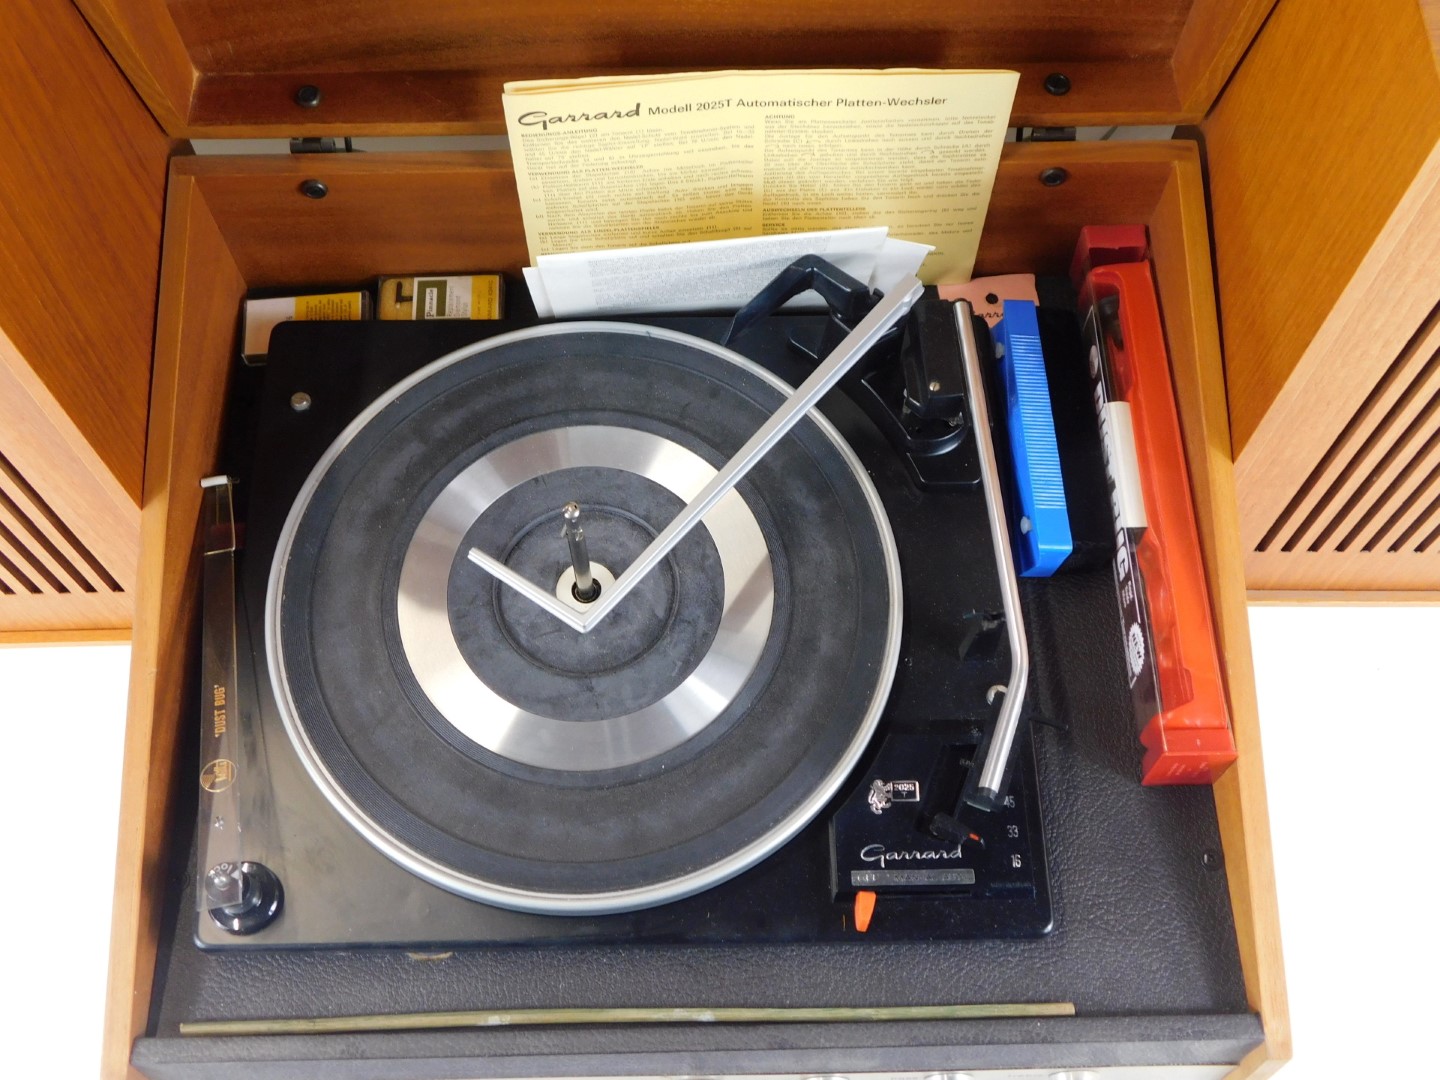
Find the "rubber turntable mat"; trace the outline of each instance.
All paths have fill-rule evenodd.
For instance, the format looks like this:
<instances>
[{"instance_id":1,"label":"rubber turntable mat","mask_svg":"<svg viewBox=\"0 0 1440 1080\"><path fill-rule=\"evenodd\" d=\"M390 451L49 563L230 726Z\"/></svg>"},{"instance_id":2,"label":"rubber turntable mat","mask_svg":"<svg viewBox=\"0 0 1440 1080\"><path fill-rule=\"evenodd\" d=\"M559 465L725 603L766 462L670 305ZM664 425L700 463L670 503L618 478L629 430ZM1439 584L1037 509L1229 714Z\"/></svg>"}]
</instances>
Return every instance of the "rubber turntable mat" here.
<instances>
[{"instance_id":1,"label":"rubber turntable mat","mask_svg":"<svg viewBox=\"0 0 1440 1080\"><path fill-rule=\"evenodd\" d=\"M425 857L504 888L562 894L654 887L695 872L760 839L818 787L853 743L870 706L887 641L889 594L874 516L840 455L813 424L794 433L757 464L739 489L763 523L776 573L778 614L755 690L733 701L717 722L729 730L697 756L683 747L646 772L603 787L571 787L514 776L477 752L460 754L432 736L428 702L395 677L398 637L384 634L405 542L434 496L458 471L497 445L556 425L557 411L573 425L608 424L655 432L720 465L784 398L761 379L686 345L627 333L594 331L513 341L456 362L426 379L357 432L316 489L295 538L285 577L282 640L299 719L330 774L371 819ZM660 417L685 416L698 438L678 422L644 417L630 402L643 402Z\"/></svg>"},{"instance_id":2,"label":"rubber turntable mat","mask_svg":"<svg viewBox=\"0 0 1440 1080\"><path fill-rule=\"evenodd\" d=\"M1046 653L1072 725L1068 734L1036 727L1035 743L1048 843L1056 930L1043 940L785 945L545 947L455 949L440 959L419 958L399 949L203 953L190 942L191 896L181 896L158 961L153 1032L162 1040L142 1043L136 1059L225 1061L276 1054L272 1040L171 1041L181 1020L235 1017L294 1017L478 1008L674 1005L889 1005L952 1002L1072 1000L1084 1020L1027 1022L743 1029L512 1030L469 1034L427 1033L376 1039L284 1039L299 1057L310 1047L387 1057L612 1052L717 1045L767 1047L789 1038L796 1045L856 1047L1100 1042L1114 1060L1235 1060L1234 1048L1259 1041L1259 1024L1248 1013L1220 849L1213 798L1208 788L1143 789L1136 780L1137 754L1120 659L1113 650L1087 647L1115 637L1114 586L1102 572L1027 588L1027 614L1037 649L1063 642L1082 644ZM492 1074L472 1061L449 1075ZM1022 1060L997 1051L984 1059L998 1065ZM311 1064L288 1075L319 1075ZM893 1056L878 1068L900 1067Z\"/></svg>"}]
</instances>

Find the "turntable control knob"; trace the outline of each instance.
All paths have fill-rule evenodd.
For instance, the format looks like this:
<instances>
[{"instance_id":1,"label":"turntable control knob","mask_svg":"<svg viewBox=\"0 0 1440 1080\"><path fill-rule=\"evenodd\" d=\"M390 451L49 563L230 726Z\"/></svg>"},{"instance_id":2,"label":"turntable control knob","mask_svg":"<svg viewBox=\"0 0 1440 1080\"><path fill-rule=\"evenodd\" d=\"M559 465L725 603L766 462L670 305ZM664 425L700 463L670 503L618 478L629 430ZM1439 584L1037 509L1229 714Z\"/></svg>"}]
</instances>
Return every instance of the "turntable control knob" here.
<instances>
[{"instance_id":1,"label":"turntable control knob","mask_svg":"<svg viewBox=\"0 0 1440 1080\"><path fill-rule=\"evenodd\" d=\"M283 905L283 888L278 877L263 863L245 861L234 867L224 864L211 869L206 876L206 895L213 903L232 897L235 892L233 881L239 881L239 899L208 908L209 917L221 928L235 935L250 935L266 927L278 916Z\"/></svg>"}]
</instances>

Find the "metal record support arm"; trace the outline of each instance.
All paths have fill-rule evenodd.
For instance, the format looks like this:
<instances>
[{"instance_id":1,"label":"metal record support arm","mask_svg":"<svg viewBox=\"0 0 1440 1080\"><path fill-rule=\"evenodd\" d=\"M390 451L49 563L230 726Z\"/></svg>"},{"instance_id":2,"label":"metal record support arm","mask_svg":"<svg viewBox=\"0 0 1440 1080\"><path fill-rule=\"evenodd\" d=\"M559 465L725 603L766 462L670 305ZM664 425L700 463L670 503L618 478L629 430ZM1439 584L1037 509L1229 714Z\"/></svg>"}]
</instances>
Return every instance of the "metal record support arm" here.
<instances>
[{"instance_id":1,"label":"metal record support arm","mask_svg":"<svg viewBox=\"0 0 1440 1080\"><path fill-rule=\"evenodd\" d=\"M225 931L242 936L262 929L277 917L283 903L283 887L273 871L249 857L241 792L257 782L258 764L239 727L242 716L238 685L235 556L238 545L232 498L233 478L222 475L202 479L203 547L201 759L196 902Z\"/></svg>"},{"instance_id":2,"label":"metal record support arm","mask_svg":"<svg viewBox=\"0 0 1440 1080\"><path fill-rule=\"evenodd\" d=\"M471 547L467 558L502 582L580 633L587 633L609 614L641 580L663 560L725 495L813 408L895 323L902 319L924 291L921 282L912 276L901 280L854 329L671 522L661 531L614 585L602 591L599 600L583 615L485 552Z\"/></svg>"},{"instance_id":3,"label":"metal record support arm","mask_svg":"<svg viewBox=\"0 0 1440 1080\"><path fill-rule=\"evenodd\" d=\"M1006 627L1009 641L1011 670L1004 689L1002 705L977 772L972 770L973 782L967 783L965 800L980 809L991 810L1002 797L1007 767L1019 727L1020 715L1028 683L1029 658L1015 566L997 464L982 371L969 302L956 302L955 311L968 388L968 397L979 456L982 485L986 499L992 544L999 572Z\"/></svg>"},{"instance_id":4,"label":"metal record support arm","mask_svg":"<svg viewBox=\"0 0 1440 1080\"><path fill-rule=\"evenodd\" d=\"M232 479L226 475L203 479L203 554L201 746L199 866L202 881L196 897L202 907L239 902L243 890L238 870L243 858L238 783L250 783L251 777L240 777L236 759L242 756L234 722L237 712L235 573L236 532L232 506Z\"/></svg>"}]
</instances>

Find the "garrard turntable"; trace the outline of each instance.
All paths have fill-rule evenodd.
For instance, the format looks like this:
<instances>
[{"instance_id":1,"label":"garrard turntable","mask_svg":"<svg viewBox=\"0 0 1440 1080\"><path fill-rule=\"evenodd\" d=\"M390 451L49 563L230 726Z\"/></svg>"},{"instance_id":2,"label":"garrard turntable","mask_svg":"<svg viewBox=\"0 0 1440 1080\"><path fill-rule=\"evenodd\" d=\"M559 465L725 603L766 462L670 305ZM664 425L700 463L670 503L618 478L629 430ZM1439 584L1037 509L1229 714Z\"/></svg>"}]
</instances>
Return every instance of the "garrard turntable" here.
<instances>
[{"instance_id":1,"label":"garrard turntable","mask_svg":"<svg viewBox=\"0 0 1440 1080\"><path fill-rule=\"evenodd\" d=\"M818 261L795 266L734 321L551 324L498 333L427 363L440 341L388 351L384 326L323 327L324 344L281 334L258 384L253 465L237 486L211 481L207 504L221 541L207 549L207 725L201 795L197 942L206 947L575 939L690 941L1039 936L1052 925L1039 807L1021 719L1027 651L993 475L982 394L969 393L985 332L966 307L921 300L918 283L881 301ZM243 494L247 531L232 614L227 516ZM816 285L833 301L829 318L769 314L793 294ZM850 398L829 403L843 431L812 407L854 364ZM733 336L758 362L695 334ZM242 638L233 675L225 662L232 625ZM807 374L803 351L826 355Z\"/></svg>"},{"instance_id":2,"label":"garrard turntable","mask_svg":"<svg viewBox=\"0 0 1440 1080\"><path fill-rule=\"evenodd\" d=\"M268 366L233 370L221 483L207 494L205 618L199 831L156 960L161 1003L133 1059L147 1076L182 1076L218 1066L256 1076L313 1077L332 1058L383 1077L907 1073L1026 1064L1186 1064L1217 1077L1261 1038L1246 1003L1211 790L1142 788L1109 568L1018 583L1031 669L1003 795L990 811L978 778L1015 674L1002 576L954 307L922 299L897 339L882 343L740 482L731 529L695 530L608 619L631 619L624 664L652 681L608 685L603 659L569 675L550 650L576 632L471 561L472 547L558 595L575 569L567 523L604 589L776 410L846 333L830 315L675 318L561 327L520 316L505 324L291 323L276 330ZM642 713L711 658L726 662L704 685L730 687L569 767L519 728L476 726L420 679L443 652L465 695L528 692L499 713L548 716L544 689L490 666L516 657L566 685L559 699L612 702L581 725ZM457 629L434 650L407 643L400 584L408 562L436 534L439 556L410 566L438 576L411 592ZM1041 333L1085 371L1073 294L1042 303ZM661 622L698 643L666 677L644 665L668 662ZM564 1026L427 1029L513 1017L537 1009ZM909 1010L974 1003L990 1019L900 1019ZM709 1023L594 1024L596 1010ZM458 519L425 517L462 485L468 501ZM1077 1015L1040 1021L1012 1010L1069 1002ZM510 446L543 447L545 455L504 463ZM771 1023L775 1009L803 1009L810 1022ZM627 441L656 449L653 458L617 458ZM506 471L466 472L496 450ZM987 333L972 323L980 361L989 366ZM641 860L610 859L622 843L639 845ZM768 597L766 645L753 650ZM595 426L630 432L589 442Z\"/></svg>"}]
</instances>

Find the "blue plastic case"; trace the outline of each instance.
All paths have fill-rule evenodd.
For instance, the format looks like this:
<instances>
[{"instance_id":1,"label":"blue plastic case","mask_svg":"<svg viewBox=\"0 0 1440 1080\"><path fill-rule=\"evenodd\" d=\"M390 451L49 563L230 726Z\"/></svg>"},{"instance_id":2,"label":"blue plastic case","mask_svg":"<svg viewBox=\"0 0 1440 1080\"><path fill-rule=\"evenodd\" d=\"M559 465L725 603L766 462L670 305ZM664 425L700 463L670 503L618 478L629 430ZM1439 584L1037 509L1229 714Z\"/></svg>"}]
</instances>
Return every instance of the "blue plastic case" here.
<instances>
[{"instance_id":1,"label":"blue plastic case","mask_svg":"<svg viewBox=\"0 0 1440 1080\"><path fill-rule=\"evenodd\" d=\"M1073 549L1072 536L1035 304L1025 300L1006 300L1002 318L994 327L997 361L1004 391L1008 449L1014 483L1015 511L1010 517L1019 574L1032 577L1050 576L1066 561Z\"/></svg>"}]
</instances>

